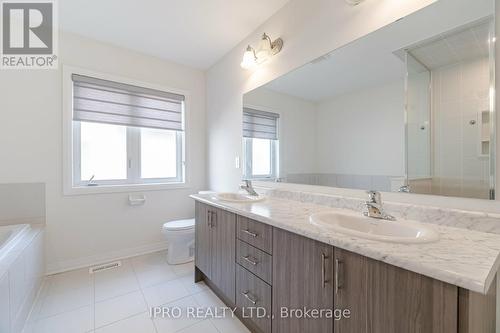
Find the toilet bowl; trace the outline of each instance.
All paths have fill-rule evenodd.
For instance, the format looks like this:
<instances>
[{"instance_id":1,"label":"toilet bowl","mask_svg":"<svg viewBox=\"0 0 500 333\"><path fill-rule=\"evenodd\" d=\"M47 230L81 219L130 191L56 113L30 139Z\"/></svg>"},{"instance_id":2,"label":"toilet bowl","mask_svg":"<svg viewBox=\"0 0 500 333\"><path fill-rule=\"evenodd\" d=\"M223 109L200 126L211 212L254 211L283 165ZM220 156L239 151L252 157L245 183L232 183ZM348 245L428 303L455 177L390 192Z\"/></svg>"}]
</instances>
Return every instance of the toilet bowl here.
<instances>
[{"instance_id":1,"label":"toilet bowl","mask_svg":"<svg viewBox=\"0 0 500 333\"><path fill-rule=\"evenodd\" d=\"M162 232L164 235L168 245L167 262L172 265L186 263L194 260L195 242L195 219L186 219L184 220L179 220L167 222L163 225Z\"/></svg>"}]
</instances>

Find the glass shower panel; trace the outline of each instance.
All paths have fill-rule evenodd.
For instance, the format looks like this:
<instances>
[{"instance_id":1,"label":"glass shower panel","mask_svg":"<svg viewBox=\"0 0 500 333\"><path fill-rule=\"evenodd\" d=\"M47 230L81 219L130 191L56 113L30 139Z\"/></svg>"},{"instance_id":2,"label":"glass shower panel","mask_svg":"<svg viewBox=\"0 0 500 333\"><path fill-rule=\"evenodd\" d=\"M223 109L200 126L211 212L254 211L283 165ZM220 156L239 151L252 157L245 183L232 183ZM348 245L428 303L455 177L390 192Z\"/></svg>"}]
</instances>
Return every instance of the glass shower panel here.
<instances>
[{"instance_id":1,"label":"glass shower panel","mask_svg":"<svg viewBox=\"0 0 500 333\"><path fill-rule=\"evenodd\" d=\"M406 88L407 94L406 98L407 144L407 171L408 183L412 192L430 194L432 193L432 174L431 137L432 133L431 122L431 72L422 64L409 53L406 53L407 75Z\"/></svg>"},{"instance_id":2,"label":"glass shower panel","mask_svg":"<svg viewBox=\"0 0 500 333\"><path fill-rule=\"evenodd\" d=\"M408 183L413 193L429 194L486 199L491 198L490 183L490 162L494 131L493 121L495 113L491 105L491 76L490 35L491 20L484 20L460 28L408 49L406 53L407 73L406 85L407 89L407 171Z\"/></svg>"}]
</instances>

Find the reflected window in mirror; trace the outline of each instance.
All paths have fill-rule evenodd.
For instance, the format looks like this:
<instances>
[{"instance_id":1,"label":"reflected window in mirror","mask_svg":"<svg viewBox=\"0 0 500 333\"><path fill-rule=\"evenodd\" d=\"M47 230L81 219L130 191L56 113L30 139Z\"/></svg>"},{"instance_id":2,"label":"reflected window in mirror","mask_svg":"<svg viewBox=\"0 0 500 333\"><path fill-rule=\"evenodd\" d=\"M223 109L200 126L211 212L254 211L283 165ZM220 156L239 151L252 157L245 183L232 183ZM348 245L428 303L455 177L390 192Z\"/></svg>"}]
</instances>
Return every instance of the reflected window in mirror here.
<instances>
[{"instance_id":1,"label":"reflected window in mirror","mask_svg":"<svg viewBox=\"0 0 500 333\"><path fill-rule=\"evenodd\" d=\"M244 167L243 174L244 179L276 180L278 177L278 151L279 143L278 128L279 114L250 108L244 108L243 119L243 162Z\"/></svg>"}]
</instances>

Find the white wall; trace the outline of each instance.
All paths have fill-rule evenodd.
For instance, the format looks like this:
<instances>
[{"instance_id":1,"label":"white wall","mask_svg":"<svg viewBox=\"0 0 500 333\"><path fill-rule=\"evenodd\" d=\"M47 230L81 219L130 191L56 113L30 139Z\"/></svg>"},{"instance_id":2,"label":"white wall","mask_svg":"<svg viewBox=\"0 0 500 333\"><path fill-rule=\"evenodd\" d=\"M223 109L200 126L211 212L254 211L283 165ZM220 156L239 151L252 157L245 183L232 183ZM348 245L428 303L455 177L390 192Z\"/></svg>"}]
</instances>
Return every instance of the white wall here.
<instances>
[{"instance_id":1,"label":"white wall","mask_svg":"<svg viewBox=\"0 0 500 333\"><path fill-rule=\"evenodd\" d=\"M275 92L265 88L259 88L245 94L243 102L245 106L257 107L264 111L270 111L280 114L279 125L280 175L280 177L285 177L291 173L314 173L316 169L316 104L296 97Z\"/></svg>"},{"instance_id":2,"label":"white wall","mask_svg":"<svg viewBox=\"0 0 500 333\"><path fill-rule=\"evenodd\" d=\"M241 178L241 170L235 168L234 158L241 155L241 114L243 94L314 59L434 2L433 0L413 0L409 1L391 0L367 1L356 7L348 6L344 0L292 0L210 69L207 74L207 90L208 166L210 187L217 190L235 190ZM274 38L279 36L283 37L285 44L282 52L255 72L242 70L239 66L243 52L247 44L255 44L264 31Z\"/></svg>"},{"instance_id":3,"label":"white wall","mask_svg":"<svg viewBox=\"0 0 500 333\"><path fill-rule=\"evenodd\" d=\"M400 80L336 97L331 100L321 102L318 107L317 125L318 145L318 168L320 173L326 173L359 175L404 176L404 80Z\"/></svg>"},{"instance_id":4,"label":"white wall","mask_svg":"<svg viewBox=\"0 0 500 333\"><path fill-rule=\"evenodd\" d=\"M490 81L488 57L470 61L457 63L449 66L442 67L432 71L433 120L434 124L434 173L436 190L442 194L489 199L489 160L487 156L481 156L480 134L481 130L481 111L489 111L489 89ZM472 120L476 121L475 125L469 124Z\"/></svg>"},{"instance_id":5,"label":"white wall","mask_svg":"<svg viewBox=\"0 0 500 333\"><path fill-rule=\"evenodd\" d=\"M52 271L75 265L83 265L116 256L162 246L161 225L169 219L194 216L193 203L187 195L205 187L205 78L203 72L123 49L100 43L69 34L60 34L60 70L16 71L1 71L0 76L0 87L2 91L0 102L0 183L27 182L46 182L46 208L48 269ZM142 192L148 197L145 206L131 207L127 205L128 193L70 196L62 196L62 68L63 64L99 71L150 83L190 91L191 109L187 110L191 127L188 140L187 160L191 168L190 187L183 189Z\"/></svg>"}]
</instances>

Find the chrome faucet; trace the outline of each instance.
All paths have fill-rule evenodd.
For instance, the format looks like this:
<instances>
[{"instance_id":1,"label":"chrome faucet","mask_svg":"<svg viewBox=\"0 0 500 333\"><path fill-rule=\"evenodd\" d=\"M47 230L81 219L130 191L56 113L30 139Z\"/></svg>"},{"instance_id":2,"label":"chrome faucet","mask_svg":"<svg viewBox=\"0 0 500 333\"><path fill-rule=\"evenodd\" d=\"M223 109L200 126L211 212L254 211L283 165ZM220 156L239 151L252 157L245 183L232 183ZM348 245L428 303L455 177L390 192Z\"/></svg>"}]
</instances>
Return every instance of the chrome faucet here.
<instances>
[{"instance_id":1,"label":"chrome faucet","mask_svg":"<svg viewBox=\"0 0 500 333\"><path fill-rule=\"evenodd\" d=\"M411 191L410 185L408 184L409 185L404 185L399 188L398 191L398 192L403 193L410 193Z\"/></svg>"},{"instance_id":2,"label":"chrome faucet","mask_svg":"<svg viewBox=\"0 0 500 333\"><path fill-rule=\"evenodd\" d=\"M395 217L388 214L385 211L382 204L382 200L380 192L374 191L367 191L368 199L365 203L366 210L363 214L368 217L385 220L394 221Z\"/></svg>"},{"instance_id":3,"label":"chrome faucet","mask_svg":"<svg viewBox=\"0 0 500 333\"><path fill-rule=\"evenodd\" d=\"M244 184L240 185L240 188L246 191L249 195L254 196L258 196L258 194L254 189L252 185L252 184L251 180L243 180L244 182Z\"/></svg>"}]
</instances>

